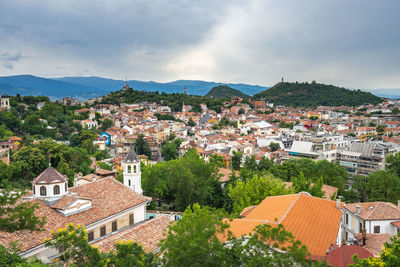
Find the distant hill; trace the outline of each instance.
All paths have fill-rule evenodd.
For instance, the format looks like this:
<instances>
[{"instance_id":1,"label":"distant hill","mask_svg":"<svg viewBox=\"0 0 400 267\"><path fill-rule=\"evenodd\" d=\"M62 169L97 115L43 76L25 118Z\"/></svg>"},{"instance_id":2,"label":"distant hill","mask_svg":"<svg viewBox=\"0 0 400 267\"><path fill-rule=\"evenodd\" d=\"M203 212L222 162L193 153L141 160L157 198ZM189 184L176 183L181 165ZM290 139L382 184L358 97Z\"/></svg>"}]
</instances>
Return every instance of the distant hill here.
<instances>
[{"instance_id":1,"label":"distant hill","mask_svg":"<svg viewBox=\"0 0 400 267\"><path fill-rule=\"evenodd\" d=\"M184 88L187 88L187 93L191 95L201 95L203 96L212 88L219 85L226 85L248 95L253 95L261 91L268 89L268 87L256 85L242 84L243 83L235 84L230 83L226 84L217 82L212 82L197 80L177 80L172 82L162 83L151 81L147 81L128 80L128 83L133 89L141 91L156 92L154 91L169 93L182 93ZM52 78L55 80L73 83L97 88L110 91L120 90L125 82L126 81L103 78L93 76L95 77L74 77Z\"/></svg>"},{"instance_id":2,"label":"distant hill","mask_svg":"<svg viewBox=\"0 0 400 267\"><path fill-rule=\"evenodd\" d=\"M83 99L98 97L109 93L121 89L125 82L122 80L109 79L100 77L73 77L51 78L46 78L29 75L10 76L0 77L0 94L6 93L10 95L20 94L23 95L44 95L48 96L52 99L65 97L66 96ZM155 92L155 91L167 93L182 93L185 86L189 95L205 95L213 87L224 84L222 83L193 80L179 80L172 82L164 83L160 83L152 81L147 82L143 81L129 80L129 85L136 90L142 91ZM226 84L230 87L239 90L245 94L252 95L268 88L263 86L243 84Z\"/></svg>"},{"instance_id":3,"label":"distant hill","mask_svg":"<svg viewBox=\"0 0 400 267\"><path fill-rule=\"evenodd\" d=\"M70 96L75 98L84 99L90 98L102 95L108 92L95 88L83 85L60 81L28 75L19 75L15 76L0 77L0 93L6 93L10 95L20 94L21 95L42 95L50 97L51 99L60 98L66 96Z\"/></svg>"},{"instance_id":4,"label":"distant hill","mask_svg":"<svg viewBox=\"0 0 400 267\"><path fill-rule=\"evenodd\" d=\"M250 96L241 92L242 91L237 90L225 85L220 85L213 87L205 96L205 97L222 98L227 98L236 97L249 98Z\"/></svg>"},{"instance_id":5,"label":"distant hill","mask_svg":"<svg viewBox=\"0 0 400 267\"><path fill-rule=\"evenodd\" d=\"M371 93L358 90L351 90L335 86L316 83L298 83L280 82L269 89L256 94L252 97L255 99L266 99L276 104L280 105L309 107L322 105L327 106L342 106L340 105L353 106L360 105L365 103L376 104L382 102L382 98L376 96Z\"/></svg>"}]
</instances>

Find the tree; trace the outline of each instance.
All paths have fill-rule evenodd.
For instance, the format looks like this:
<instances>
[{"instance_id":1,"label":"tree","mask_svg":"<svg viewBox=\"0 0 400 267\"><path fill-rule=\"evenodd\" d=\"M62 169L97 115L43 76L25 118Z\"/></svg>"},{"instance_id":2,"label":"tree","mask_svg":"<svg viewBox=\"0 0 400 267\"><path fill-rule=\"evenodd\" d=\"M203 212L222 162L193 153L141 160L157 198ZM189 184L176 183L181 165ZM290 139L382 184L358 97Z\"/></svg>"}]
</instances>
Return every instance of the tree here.
<instances>
[{"instance_id":1,"label":"tree","mask_svg":"<svg viewBox=\"0 0 400 267\"><path fill-rule=\"evenodd\" d=\"M256 175L250 179L245 182L239 181L234 185L229 185L229 191L228 195L233 201L233 209L236 214L238 214L245 208L250 206L257 205L267 197L269 196L282 195L293 193L292 189L287 189L285 184L281 180L276 178L271 175L262 177Z\"/></svg>"},{"instance_id":2,"label":"tree","mask_svg":"<svg viewBox=\"0 0 400 267\"><path fill-rule=\"evenodd\" d=\"M239 116L240 115L245 113L245 110L242 108L240 108L238 112Z\"/></svg>"},{"instance_id":3,"label":"tree","mask_svg":"<svg viewBox=\"0 0 400 267\"><path fill-rule=\"evenodd\" d=\"M162 260L163 266L220 266L224 259L224 244L220 242L217 236L218 234L223 235L229 225L221 220L227 215L220 211L211 209L207 207L202 207L198 204L194 204L193 208L187 207L181 219L175 224L170 227L167 238L160 243L163 254Z\"/></svg>"},{"instance_id":4,"label":"tree","mask_svg":"<svg viewBox=\"0 0 400 267\"><path fill-rule=\"evenodd\" d=\"M192 120L194 119L190 118L189 118L188 122L188 126L193 127L197 124Z\"/></svg>"},{"instance_id":5,"label":"tree","mask_svg":"<svg viewBox=\"0 0 400 267\"><path fill-rule=\"evenodd\" d=\"M394 154L389 154L386 158L386 166L387 170L393 171L396 175L400 177L400 152L398 152Z\"/></svg>"},{"instance_id":6,"label":"tree","mask_svg":"<svg viewBox=\"0 0 400 267\"><path fill-rule=\"evenodd\" d=\"M52 233L51 239L46 239L44 244L48 247L51 247L61 251L59 259L61 263L67 266L116 266L120 267L127 266L156 266L154 260L154 255L146 253L141 246L131 242L121 242L114 245L115 247L116 254L112 251L108 253L102 253L97 248L90 245L87 238L87 232L84 227L79 225L76 227L71 223L64 228Z\"/></svg>"},{"instance_id":7,"label":"tree","mask_svg":"<svg viewBox=\"0 0 400 267\"><path fill-rule=\"evenodd\" d=\"M146 167L142 169L142 183L145 195L158 199L160 203L173 210L182 211L189 205L196 203L217 207L222 207L222 199L221 184L218 180L217 170L212 163L208 163L198 156L195 150L189 150L182 158L173 160L166 162L160 162L154 165Z\"/></svg>"},{"instance_id":8,"label":"tree","mask_svg":"<svg viewBox=\"0 0 400 267\"><path fill-rule=\"evenodd\" d=\"M105 131L113 126L113 121L107 118L105 119L101 122L101 128L104 132Z\"/></svg>"},{"instance_id":9,"label":"tree","mask_svg":"<svg viewBox=\"0 0 400 267\"><path fill-rule=\"evenodd\" d=\"M162 147L161 155L163 156L165 161L167 161L178 158L179 147L182 141L180 138L174 140L168 141Z\"/></svg>"},{"instance_id":10,"label":"tree","mask_svg":"<svg viewBox=\"0 0 400 267\"><path fill-rule=\"evenodd\" d=\"M149 147L147 143L144 139L144 135L143 134L139 134L136 140L135 147L136 150L139 155L145 155L149 157L151 156L151 153Z\"/></svg>"},{"instance_id":11,"label":"tree","mask_svg":"<svg viewBox=\"0 0 400 267\"><path fill-rule=\"evenodd\" d=\"M280 149L281 148L279 144L280 143L271 142L269 146L269 150L270 148L271 152L274 152Z\"/></svg>"},{"instance_id":12,"label":"tree","mask_svg":"<svg viewBox=\"0 0 400 267\"><path fill-rule=\"evenodd\" d=\"M378 134L383 134L385 132L386 126L384 125L378 125L377 127L376 125L376 130Z\"/></svg>"},{"instance_id":13,"label":"tree","mask_svg":"<svg viewBox=\"0 0 400 267\"><path fill-rule=\"evenodd\" d=\"M205 207L195 204L192 208L188 207L185 211L182 218L175 224L170 227L167 238L161 242L161 250L163 253L162 262L162 266L278 266L308 266L312 265L312 261L307 258L309 254L306 247L299 242L290 232L286 231L282 225L273 226L266 224L262 224L255 227L254 232L247 237L235 238L229 230L229 225L227 220L221 220L226 216L223 212ZM318 265L318 261L314 264Z\"/></svg>"},{"instance_id":14,"label":"tree","mask_svg":"<svg viewBox=\"0 0 400 267\"><path fill-rule=\"evenodd\" d=\"M397 202L400 198L400 181L399 177L392 172L388 171L379 170L369 174L367 178L367 182L368 196L367 194L368 201L386 201L391 202L397 204Z\"/></svg>"},{"instance_id":15,"label":"tree","mask_svg":"<svg viewBox=\"0 0 400 267\"><path fill-rule=\"evenodd\" d=\"M293 185L292 185L294 190L296 193L301 192L307 192L313 196L320 197L318 198L323 198L324 196L324 191L322 191L323 181L322 177L315 183L313 185L311 179L306 179L304 176L303 172L300 172L299 176L295 177L292 178Z\"/></svg>"},{"instance_id":16,"label":"tree","mask_svg":"<svg viewBox=\"0 0 400 267\"><path fill-rule=\"evenodd\" d=\"M241 169L240 168L242 157L242 152L238 151L233 151L232 161L232 165L233 169L237 170Z\"/></svg>"},{"instance_id":17,"label":"tree","mask_svg":"<svg viewBox=\"0 0 400 267\"><path fill-rule=\"evenodd\" d=\"M38 207L38 203L32 203L27 201L17 202L25 193L25 192L17 190L12 191L8 189L0 191L0 214L3 216L0 216L0 231L12 232L26 229L33 231L37 231L41 230L45 222L45 218L39 218L33 213Z\"/></svg>"}]
</instances>

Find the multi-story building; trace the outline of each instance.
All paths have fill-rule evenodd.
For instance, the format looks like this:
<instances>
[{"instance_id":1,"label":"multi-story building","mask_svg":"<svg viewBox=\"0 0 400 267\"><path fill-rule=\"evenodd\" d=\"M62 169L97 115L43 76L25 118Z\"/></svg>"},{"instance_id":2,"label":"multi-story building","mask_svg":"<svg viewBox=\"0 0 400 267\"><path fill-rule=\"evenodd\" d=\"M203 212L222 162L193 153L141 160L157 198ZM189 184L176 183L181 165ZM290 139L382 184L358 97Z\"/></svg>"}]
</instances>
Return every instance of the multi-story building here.
<instances>
[{"instance_id":1,"label":"multi-story building","mask_svg":"<svg viewBox=\"0 0 400 267\"><path fill-rule=\"evenodd\" d=\"M385 159L388 154L395 152L395 148L389 143L354 143L349 146L347 150L339 150L337 154L337 158L339 165L345 168L351 176L358 175L367 175L370 173L380 169L385 169Z\"/></svg>"}]
</instances>

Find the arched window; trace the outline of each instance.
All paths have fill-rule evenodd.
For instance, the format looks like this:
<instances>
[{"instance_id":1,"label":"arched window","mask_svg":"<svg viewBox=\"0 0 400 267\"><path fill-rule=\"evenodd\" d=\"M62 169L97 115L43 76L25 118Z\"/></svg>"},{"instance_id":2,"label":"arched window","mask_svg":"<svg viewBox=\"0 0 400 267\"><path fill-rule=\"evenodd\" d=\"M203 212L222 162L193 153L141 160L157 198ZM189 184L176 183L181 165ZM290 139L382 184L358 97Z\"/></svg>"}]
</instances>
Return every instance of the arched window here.
<instances>
[{"instance_id":1,"label":"arched window","mask_svg":"<svg viewBox=\"0 0 400 267\"><path fill-rule=\"evenodd\" d=\"M40 195L42 196L46 196L47 195L46 191L46 187L45 186L41 186L40 189Z\"/></svg>"},{"instance_id":2,"label":"arched window","mask_svg":"<svg viewBox=\"0 0 400 267\"><path fill-rule=\"evenodd\" d=\"M67 181L65 184L65 192L67 192Z\"/></svg>"},{"instance_id":3,"label":"arched window","mask_svg":"<svg viewBox=\"0 0 400 267\"><path fill-rule=\"evenodd\" d=\"M137 171L137 167L138 166L134 165L134 173L138 172Z\"/></svg>"},{"instance_id":4,"label":"arched window","mask_svg":"<svg viewBox=\"0 0 400 267\"><path fill-rule=\"evenodd\" d=\"M131 180L129 178L128 183L128 185L131 186Z\"/></svg>"},{"instance_id":5,"label":"arched window","mask_svg":"<svg viewBox=\"0 0 400 267\"><path fill-rule=\"evenodd\" d=\"M60 193L60 189L59 185L55 185L53 188L53 194L55 195L59 195Z\"/></svg>"},{"instance_id":6,"label":"arched window","mask_svg":"<svg viewBox=\"0 0 400 267\"><path fill-rule=\"evenodd\" d=\"M36 194L35 191L35 186L33 184L33 194L35 195Z\"/></svg>"},{"instance_id":7,"label":"arched window","mask_svg":"<svg viewBox=\"0 0 400 267\"><path fill-rule=\"evenodd\" d=\"M132 166L128 165L128 173L131 173L131 167Z\"/></svg>"}]
</instances>

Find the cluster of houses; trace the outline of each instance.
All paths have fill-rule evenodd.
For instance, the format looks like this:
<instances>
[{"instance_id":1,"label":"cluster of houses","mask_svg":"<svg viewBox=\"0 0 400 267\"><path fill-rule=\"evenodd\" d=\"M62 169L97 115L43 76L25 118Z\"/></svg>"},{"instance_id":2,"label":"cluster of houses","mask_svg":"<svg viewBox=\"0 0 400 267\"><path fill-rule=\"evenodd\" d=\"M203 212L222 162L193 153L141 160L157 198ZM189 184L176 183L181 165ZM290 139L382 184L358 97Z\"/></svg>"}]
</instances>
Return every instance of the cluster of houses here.
<instances>
[{"instance_id":1,"label":"cluster of houses","mask_svg":"<svg viewBox=\"0 0 400 267\"><path fill-rule=\"evenodd\" d=\"M58 256L59 252L44 246L42 240L51 236L50 232L71 222L86 226L89 241L104 251L109 251L115 242L122 240L132 240L139 243L149 252L158 252L158 241L165 237L165 229L181 215L174 213L150 212L145 209L152 199L142 195L140 161L150 164L162 160L161 147L172 134L182 140L178 152L180 157L189 149L194 149L207 161L212 154L222 155L225 167L224 171L231 169L234 152L242 152L242 163L249 157L254 156L257 161L264 157L273 159L278 163L297 158L305 158L335 162L344 167L351 175L365 175L385 167L385 159L388 154L400 151L400 116L391 110L400 107L400 101L390 100L375 106L342 107L294 108L274 105L265 101L250 101L235 97L226 102L220 113L208 109L205 104L201 104L202 113L192 112L190 106L183 104L182 112L172 112L169 107L154 103L123 104L119 105L97 104L92 107L75 110L75 114L88 113L88 119L80 121L83 127L99 128L96 112L101 115L100 123L107 118L113 122L113 126L100 134L93 142L102 150L109 150L114 169L109 171L99 169L87 176L76 174L74 187L68 188L67 178L50 167L32 181L32 192L23 200L39 204L37 215L47 217L45 231L34 233L24 231L12 233L1 233L0 243L6 245L13 241L21 242L21 255L25 257L35 256L47 262ZM347 266L351 261L351 255L356 253L361 257L377 256L385 242L400 230L400 205L384 202L360 203L342 203L340 199L334 200L318 198L302 192L297 194L269 197L258 205L244 209L240 217L230 222L231 230L236 236L247 235L259 224L282 224L307 246L314 259L325 259L334 266ZM139 135L143 135L150 149L150 157L136 155L132 147ZM9 149L17 149L18 137L0 143L0 156L5 163ZM157 120L157 114L171 115L174 120ZM118 182L114 177L119 170L123 172L123 182ZM67 104L74 104L74 99L62 99ZM7 108L7 102L1 98L2 108ZM227 120L232 123L220 124ZM222 179L229 179L226 174Z\"/></svg>"}]
</instances>

